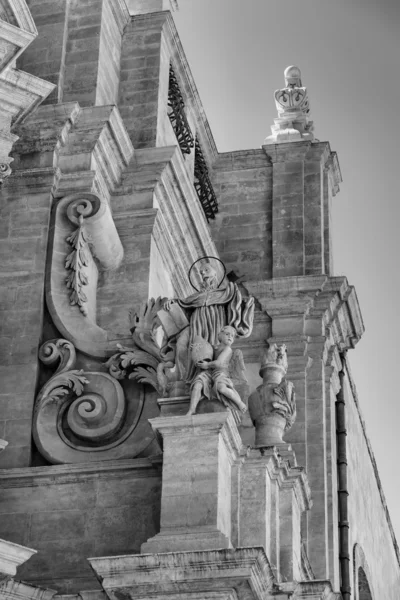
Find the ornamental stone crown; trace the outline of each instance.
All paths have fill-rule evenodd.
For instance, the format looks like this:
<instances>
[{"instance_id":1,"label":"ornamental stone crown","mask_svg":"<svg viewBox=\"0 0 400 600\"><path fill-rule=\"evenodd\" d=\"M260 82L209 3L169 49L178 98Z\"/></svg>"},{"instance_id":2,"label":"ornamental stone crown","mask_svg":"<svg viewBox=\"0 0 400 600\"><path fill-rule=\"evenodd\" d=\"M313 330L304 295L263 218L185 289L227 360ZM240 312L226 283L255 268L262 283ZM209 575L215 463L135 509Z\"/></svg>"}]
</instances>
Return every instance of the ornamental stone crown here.
<instances>
[{"instance_id":1,"label":"ornamental stone crown","mask_svg":"<svg viewBox=\"0 0 400 600\"><path fill-rule=\"evenodd\" d=\"M275 102L278 113L278 118L274 119L274 125L271 126L272 135L267 137L264 142L265 145L280 143L285 143L294 141L313 140L313 122L309 119L310 109L307 88L302 86L301 76L301 72L299 68L295 66L288 66L284 72L285 82L285 87L281 89L276 90L274 94Z\"/></svg>"}]
</instances>

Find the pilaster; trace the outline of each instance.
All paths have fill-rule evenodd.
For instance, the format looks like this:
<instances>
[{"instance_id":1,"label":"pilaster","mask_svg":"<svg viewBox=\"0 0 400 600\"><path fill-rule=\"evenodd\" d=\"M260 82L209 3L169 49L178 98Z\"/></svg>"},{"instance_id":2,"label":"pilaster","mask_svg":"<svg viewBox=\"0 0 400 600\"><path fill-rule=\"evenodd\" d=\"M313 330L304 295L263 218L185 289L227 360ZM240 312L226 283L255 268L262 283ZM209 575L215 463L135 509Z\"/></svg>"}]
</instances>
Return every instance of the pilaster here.
<instances>
[{"instance_id":1,"label":"pilaster","mask_svg":"<svg viewBox=\"0 0 400 600\"><path fill-rule=\"evenodd\" d=\"M330 278L324 275L301 277L284 277L256 283L246 282L249 292L254 294L272 320L272 337L269 342L286 343L290 360L287 377L295 383L297 411L297 420L286 439L295 450L299 463L305 467L313 494L314 507L303 520L302 533L306 543L308 555L316 576L321 578L330 577L336 572L330 550L334 541L334 530L337 519L334 497L335 493L334 469L332 465L332 453L336 444L332 432L332 408L330 387L335 381L335 368L326 371L327 366L336 367L331 355L356 345L363 332L363 324L355 292L344 277Z\"/></svg>"},{"instance_id":2,"label":"pilaster","mask_svg":"<svg viewBox=\"0 0 400 600\"><path fill-rule=\"evenodd\" d=\"M244 546L261 545L265 548L278 581L292 581L304 578L301 556L301 515L312 507L311 494L304 468L297 466L295 455L290 446L282 445L278 447L254 448L244 458L241 470L240 491L239 543Z\"/></svg>"},{"instance_id":3,"label":"pilaster","mask_svg":"<svg viewBox=\"0 0 400 600\"><path fill-rule=\"evenodd\" d=\"M332 268L330 218L330 199L337 191L341 176L336 154L331 152L329 144L325 142L297 141L295 142L266 145L262 147L273 164L272 248L273 256L273 277L330 274Z\"/></svg>"}]
</instances>

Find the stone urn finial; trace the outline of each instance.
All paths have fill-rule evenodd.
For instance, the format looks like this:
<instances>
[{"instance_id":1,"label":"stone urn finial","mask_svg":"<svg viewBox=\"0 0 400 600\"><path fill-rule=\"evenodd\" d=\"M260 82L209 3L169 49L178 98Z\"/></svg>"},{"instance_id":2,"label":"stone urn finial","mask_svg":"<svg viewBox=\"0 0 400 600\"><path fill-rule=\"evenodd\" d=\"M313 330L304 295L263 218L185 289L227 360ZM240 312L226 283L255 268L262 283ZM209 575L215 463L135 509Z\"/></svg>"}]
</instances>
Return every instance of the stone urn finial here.
<instances>
[{"instance_id":1,"label":"stone urn finial","mask_svg":"<svg viewBox=\"0 0 400 600\"><path fill-rule=\"evenodd\" d=\"M270 446L284 443L282 437L285 431L289 430L295 421L296 413L295 397L293 383L285 379L288 366L286 346L273 343L268 346L261 363L260 374L263 378L263 383L249 396L249 412L256 429L256 446Z\"/></svg>"}]
</instances>

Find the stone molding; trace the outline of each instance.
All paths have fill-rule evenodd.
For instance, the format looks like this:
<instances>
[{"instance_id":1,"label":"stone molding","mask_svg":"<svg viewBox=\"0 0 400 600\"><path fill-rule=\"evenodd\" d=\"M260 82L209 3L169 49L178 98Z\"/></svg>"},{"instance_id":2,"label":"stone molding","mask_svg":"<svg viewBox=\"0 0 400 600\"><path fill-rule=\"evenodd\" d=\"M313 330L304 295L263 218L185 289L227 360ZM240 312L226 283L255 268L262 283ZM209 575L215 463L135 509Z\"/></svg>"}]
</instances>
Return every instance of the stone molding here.
<instances>
[{"instance_id":1,"label":"stone molding","mask_svg":"<svg viewBox=\"0 0 400 600\"><path fill-rule=\"evenodd\" d=\"M37 36L37 31L31 15L25 0L1 0L0 37L0 143L1 147L0 160L0 183L12 173L9 164L13 161L9 154L13 145L19 137L12 131L18 123L27 117L51 92L55 86L50 83L15 68L15 60Z\"/></svg>"},{"instance_id":2,"label":"stone molding","mask_svg":"<svg viewBox=\"0 0 400 600\"><path fill-rule=\"evenodd\" d=\"M231 411L211 413L206 413L187 416L170 416L158 417L149 421L155 433L159 439L172 434L176 434L182 437L203 436L220 433L228 450L228 454L231 465L236 461L241 452L242 444L240 436Z\"/></svg>"},{"instance_id":3,"label":"stone molding","mask_svg":"<svg viewBox=\"0 0 400 600\"><path fill-rule=\"evenodd\" d=\"M56 591L54 590L43 588L22 582L12 580L7 582L7 584L0 589L0 598L3 600L50 600L55 597Z\"/></svg>"},{"instance_id":4,"label":"stone molding","mask_svg":"<svg viewBox=\"0 0 400 600\"><path fill-rule=\"evenodd\" d=\"M47 467L0 469L0 488L16 488L37 486L54 485L55 480L58 484L81 482L96 479L124 478L129 473L135 472L135 478L160 477L161 471L162 456L158 455L147 459L123 459L75 464L45 466Z\"/></svg>"},{"instance_id":5,"label":"stone molding","mask_svg":"<svg viewBox=\"0 0 400 600\"><path fill-rule=\"evenodd\" d=\"M31 14L25 0L2 0L0 5L2 10L1 16L1 20L32 34L37 35L37 30Z\"/></svg>"},{"instance_id":6,"label":"stone molding","mask_svg":"<svg viewBox=\"0 0 400 600\"><path fill-rule=\"evenodd\" d=\"M328 339L329 345L336 344L340 352L354 347L361 337L364 331L364 326L358 301L354 287L349 285L345 277L311 276L306 276L277 278L256 282L247 282L246 287L260 302L263 308L272 319L272 338L274 342L286 343L290 339L303 336L302 340L305 345L313 338L320 339L321 343Z\"/></svg>"},{"instance_id":7,"label":"stone molding","mask_svg":"<svg viewBox=\"0 0 400 600\"><path fill-rule=\"evenodd\" d=\"M179 297L186 297L193 291L187 277L190 266L198 257L208 255L219 256L207 225L205 217L192 184L189 179L180 150L175 146L158 148L135 150L135 158L123 178L122 183L115 195L115 200L121 203L121 196L132 197L137 193L148 197L146 210L157 210L152 236L171 278L174 289ZM119 210L117 219L122 219L125 211ZM132 215L130 204L126 214ZM176 248L180 248L180 252L176 253Z\"/></svg>"},{"instance_id":8,"label":"stone molding","mask_svg":"<svg viewBox=\"0 0 400 600\"><path fill-rule=\"evenodd\" d=\"M196 552L174 552L151 555L139 555L88 559L109 598L113 600L120 600L119 590L138 600L146 598L160 598L160 593L167 598L180 593L187 597L189 593L201 591L207 599L207 593L225 590L230 593L233 589L238 600L266 600L270 598L274 583L273 573L263 548L256 547Z\"/></svg>"},{"instance_id":9,"label":"stone molding","mask_svg":"<svg viewBox=\"0 0 400 600\"><path fill-rule=\"evenodd\" d=\"M137 16L137 15L168 10L174 11L179 10L178 0L126 0L129 8L129 13L133 16Z\"/></svg>"},{"instance_id":10,"label":"stone molding","mask_svg":"<svg viewBox=\"0 0 400 600\"><path fill-rule=\"evenodd\" d=\"M57 198L70 194L80 192L94 192L108 199L121 180L122 175L133 156L133 147L118 110L115 106L80 107L77 102L68 102L63 104L42 106L16 130L20 138L14 149L16 174L23 179L29 173L35 174L35 169L51 168L57 169L58 175L54 191Z\"/></svg>"},{"instance_id":11,"label":"stone molding","mask_svg":"<svg viewBox=\"0 0 400 600\"><path fill-rule=\"evenodd\" d=\"M334 591L331 582L327 580L311 580L313 581L290 582L280 583L279 588L281 592L287 594L291 600L341 600L342 597L340 593Z\"/></svg>"},{"instance_id":12,"label":"stone molding","mask_svg":"<svg viewBox=\"0 0 400 600\"><path fill-rule=\"evenodd\" d=\"M37 551L14 543L8 542L4 540L0 540L0 577L13 577L17 573L17 568L38 552Z\"/></svg>"},{"instance_id":13,"label":"stone molding","mask_svg":"<svg viewBox=\"0 0 400 600\"><path fill-rule=\"evenodd\" d=\"M124 30L130 19L130 12L128 6L129 0L115 0L110 3L111 8L120 32L122 34Z\"/></svg>"}]
</instances>

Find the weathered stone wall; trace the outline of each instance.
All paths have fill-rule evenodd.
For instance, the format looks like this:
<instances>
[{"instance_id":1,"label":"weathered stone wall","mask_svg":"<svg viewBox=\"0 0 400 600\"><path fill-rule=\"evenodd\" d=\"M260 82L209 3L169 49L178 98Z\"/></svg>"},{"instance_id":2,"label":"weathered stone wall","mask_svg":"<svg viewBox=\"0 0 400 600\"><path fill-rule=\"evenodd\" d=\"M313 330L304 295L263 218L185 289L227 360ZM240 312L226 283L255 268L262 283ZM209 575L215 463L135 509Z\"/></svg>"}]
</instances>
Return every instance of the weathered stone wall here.
<instances>
[{"instance_id":1,"label":"weathered stone wall","mask_svg":"<svg viewBox=\"0 0 400 600\"><path fill-rule=\"evenodd\" d=\"M233 270L237 276L246 279L269 279L272 275L272 166L263 150L250 150L220 154L214 165L212 177L214 188L218 199L219 211L214 221L209 223L221 257L225 263L228 271Z\"/></svg>"},{"instance_id":2,"label":"weathered stone wall","mask_svg":"<svg viewBox=\"0 0 400 600\"><path fill-rule=\"evenodd\" d=\"M56 103L62 98L63 82L65 62L65 54L67 41L66 36L66 27L68 15L69 0L28 0L27 3L34 19L39 34L35 41L30 45L28 53L24 53L18 60L18 67L34 75L44 78L57 86L44 103Z\"/></svg>"},{"instance_id":3,"label":"weathered stone wall","mask_svg":"<svg viewBox=\"0 0 400 600\"><path fill-rule=\"evenodd\" d=\"M42 191L39 186L35 191L35 181L26 180L23 187L10 185L2 191L0 211L1 231L0 235L1 269L0 370L1 385L0 400L1 437L9 441L8 450L0 455L0 467L20 467L29 465L31 458L31 427L33 406L38 373L37 360L38 343L41 336L44 293L44 279L46 260L46 251L51 199L50 191Z\"/></svg>"},{"instance_id":4,"label":"weathered stone wall","mask_svg":"<svg viewBox=\"0 0 400 600\"><path fill-rule=\"evenodd\" d=\"M22 56L19 62L20 67L36 75L44 78L56 84L57 88L46 101L50 103L76 101L82 106L116 104L118 95L122 33L123 29L129 18L127 9L122 2L115 2L111 0L88 0L83 3L78 0L60 0L52 1L30 0L29 5L38 29L39 35L27 53Z\"/></svg>"},{"instance_id":5,"label":"weathered stone wall","mask_svg":"<svg viewBox=\"0 0 400 600\"><path fill-rule=\"evenodd\" d=\"M348 480L349 533L350 539L351 571L353 575L354 548L356 544L360 546L365 557L365 564L361 565L367 573L368 581L373 597L377 599L397 600L400 581L399 558L396 554L391 526L388 522L388 515L375 462L369 442L366 437L365 428L358 405L359 401L349 384L349 380L346 376L346 409ZM351 584L354 589L353 580Z\"/></svg>"},{"instance_id":6,"label":"weathered stone wall","mask_svg":"<svg viewBox=\"0 0 400 600\"><path fill-rule=\"evenodd\" d=\"M119 462L98 463L91 469L69 465L7 471L0 471L0 537L16 543L34 548L39 552L19 570L18 577L24 581L57 590L62 593L74 593L87 589L97 589L99 585L87 561L88 557L117 555L140 552L140 545L159 531L161 483L160 469L145 460L128 460Z\"/></svg>"}]
</instances>

